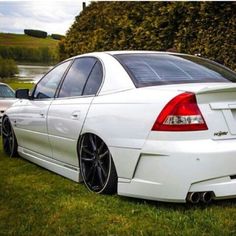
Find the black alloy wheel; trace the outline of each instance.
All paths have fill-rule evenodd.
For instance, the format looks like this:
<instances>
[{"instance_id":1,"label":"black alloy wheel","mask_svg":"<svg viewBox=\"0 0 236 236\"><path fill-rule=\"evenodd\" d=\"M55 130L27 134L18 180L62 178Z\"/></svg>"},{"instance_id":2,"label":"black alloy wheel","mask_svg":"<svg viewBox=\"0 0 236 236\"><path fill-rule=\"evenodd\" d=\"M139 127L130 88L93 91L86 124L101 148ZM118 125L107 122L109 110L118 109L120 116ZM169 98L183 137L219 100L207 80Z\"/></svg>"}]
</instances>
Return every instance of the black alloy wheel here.
<instances>
[{"instance_id":1,"label":"black alloy wheel","mask_svg":"<svg viewBox=\"0 0 236 236\"><path fill-rule=\"evenodd\" d=\"M6 154L10 157L16 156L17 154L17 140L16 140L14 132L9 119L8 117L4 117L2 121L2 139L3 149Z\"/></svg>"},{"instance_id":2,"label":"black alloy wheel","mask_svg":"<svg viewBox=\"0 0 236 236\"><path fill-rule=\"evenodd\" d=\"M80 145L79 155L80 163L80 169L84 182L88 189L94 192L99 193L111 194L117 192L117 175L110 151L104 142L97 136L93 134L89 133L84 135L81 140Z\"/></svg>"}]
</instances>

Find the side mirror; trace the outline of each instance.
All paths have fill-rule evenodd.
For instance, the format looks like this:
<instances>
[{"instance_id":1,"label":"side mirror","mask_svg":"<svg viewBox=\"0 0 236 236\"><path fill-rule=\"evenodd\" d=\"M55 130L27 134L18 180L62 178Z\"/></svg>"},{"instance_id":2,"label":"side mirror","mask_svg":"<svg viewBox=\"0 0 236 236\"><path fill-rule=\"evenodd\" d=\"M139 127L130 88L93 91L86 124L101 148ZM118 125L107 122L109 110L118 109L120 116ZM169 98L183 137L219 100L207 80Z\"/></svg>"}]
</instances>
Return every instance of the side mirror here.
<instances>
[{"instance_id":1,"label":"side mirror","mask_svg":"<svg viewBox=\"0 0 236 236\"><path fill-rule=\"evenodd\" d=\"M17 89L15 92L15 97L21 99L29 99L30 98L29 93L29 89Z\"/></svg>"}]
</instances>

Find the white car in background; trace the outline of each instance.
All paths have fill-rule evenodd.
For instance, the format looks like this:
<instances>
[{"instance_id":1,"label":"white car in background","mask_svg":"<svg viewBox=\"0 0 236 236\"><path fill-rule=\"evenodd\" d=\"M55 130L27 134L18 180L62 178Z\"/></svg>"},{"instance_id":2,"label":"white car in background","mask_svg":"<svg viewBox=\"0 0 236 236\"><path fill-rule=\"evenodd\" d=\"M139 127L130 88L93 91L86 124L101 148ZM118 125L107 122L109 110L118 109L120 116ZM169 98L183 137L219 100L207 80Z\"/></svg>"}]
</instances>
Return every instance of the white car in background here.
<instances>
[{"instance_id":1,"label":"white car in background","mask_svg":"<svg viewBox=\"0 0 236 236\"><path fill-rule=\"evenodd\" d=\"M82 55L65 60L56 66L39 81L31 96L26 88L16 91L16 97L21 99L7 110L3 118L2 138L5 152L11 157L17 153L28 160L75 181L83 181L89 190L98 193L113 193L117 191L119 195L163 201L196 203L200 201L207 203L213 199L224 199L236 197L236 83L236 73L212 61L189 55L174 53L139 51L121 51L117 52L101 52Z\"/></svg>"},{"instance_id":2,"label":"white car in background","mask_svg":"<svg viewBox=\"0 0 236 236\"><path fill-rule=\"evenodd\" d=\"M0 133L1 131L2 117L6 109L8 108L16 101L15 94L14 90L6 84L0 82Z\"/></svg>"}]
</instances>

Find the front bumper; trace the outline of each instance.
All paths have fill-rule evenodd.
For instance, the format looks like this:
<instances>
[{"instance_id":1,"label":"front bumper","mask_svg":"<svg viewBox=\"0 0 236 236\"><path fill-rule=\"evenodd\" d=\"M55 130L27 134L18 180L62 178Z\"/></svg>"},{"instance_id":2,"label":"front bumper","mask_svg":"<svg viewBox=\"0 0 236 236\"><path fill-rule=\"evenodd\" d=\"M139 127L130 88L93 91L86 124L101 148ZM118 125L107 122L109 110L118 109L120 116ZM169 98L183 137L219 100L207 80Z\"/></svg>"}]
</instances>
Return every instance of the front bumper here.
<instances>
[{"instance_id":1,"label":"front bumper","mask_svg":"<svg viewBox=\"0 0 236 236\"><path fill-rule=\"evenodd\" d=\"M119 177L118 192L121 195L147 199L175 202L185 202L188 192L199 192L210 191L214 192L214 199L224 199L236 197L236 139L215 141L209 140L173 141L164 141L148 140L145 144L142 150L132 178L129 182Z\"/></svg>"}]
</instances>

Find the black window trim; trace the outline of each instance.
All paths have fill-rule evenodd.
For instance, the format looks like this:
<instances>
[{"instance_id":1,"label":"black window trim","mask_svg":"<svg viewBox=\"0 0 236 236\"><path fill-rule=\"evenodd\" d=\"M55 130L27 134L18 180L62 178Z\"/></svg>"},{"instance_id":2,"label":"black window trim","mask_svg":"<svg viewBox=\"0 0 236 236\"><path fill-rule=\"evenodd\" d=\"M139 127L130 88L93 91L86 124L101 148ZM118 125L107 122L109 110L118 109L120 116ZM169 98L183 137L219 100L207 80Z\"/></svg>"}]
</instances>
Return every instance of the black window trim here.
<instances>
[{"instance_id":1,"label":"black window trim","mask_svg":"<svg viewBox=\"0 0 236 236\"><path fill-rule=\"evenodd\" d=\"M80 57L76 57L71 60L73 61L70 65L66 71L66 72L63 77L63 78L60 83L56 93L55 99L69 99L89 97L93 97L97 96L100 91L102 84L103 86L104 76L104 70L102 62L99 59L99 58L92 56L82 56ZM82 94L78 96L58 97L60 92L65 79L69 71L69 70L73 64L75 60L79 59L83 59L81 58L91 58L96 60L96 61L93 66L87 78L83 88L82 90ZM102 69L102 81L96 94L88 95L84 95L83 93L89 78L94 68L97 63L99 63Z\"/></svg>"},{"instance_id":2,"label":"black window trim","mask_svg":"<svg viewBox=\"0 0 236 236\"><path fill-rule=\"evenodd\" d=\"M59 88L62 81L64 81L64 78L72 64L73 60L74 59L69 58L69 59L63 61L57 64L52 68L45 74L43 76L37 83L34 88L31 96L30 99L36 101L47 100L51 100L55 99ZM57 67L64 63L68 62L69 60L70 62L67 68L64 72L56 89L53 97L51 98L34 98L34 95L38 85L49 73Z\"/></svg>"}]
</instances>

